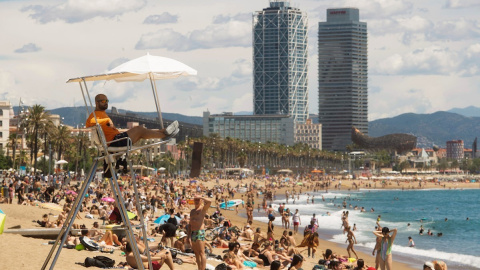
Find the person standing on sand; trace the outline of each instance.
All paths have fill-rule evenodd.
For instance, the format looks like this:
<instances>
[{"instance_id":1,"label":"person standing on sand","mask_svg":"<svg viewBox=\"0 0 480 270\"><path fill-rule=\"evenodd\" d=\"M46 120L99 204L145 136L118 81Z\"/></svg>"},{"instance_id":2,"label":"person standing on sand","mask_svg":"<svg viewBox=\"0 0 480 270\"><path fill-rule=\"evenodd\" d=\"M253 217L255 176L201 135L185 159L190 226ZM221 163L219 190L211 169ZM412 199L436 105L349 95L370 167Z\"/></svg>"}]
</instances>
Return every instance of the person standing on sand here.
<instances>
[{"instance_id":1,"label":"person standing on sand","mask_svg":"<svg viewBox=\"0 0 480 270\"><path fill-rule=\"evenodd\" d=\"M247 224L249 221L253 221L253 206L249 203L247 203L246 211L247 217Z\"/></svg>"},{"instance_id":2,"label":"person standing on sand","mask_svg":"<svg viewBox=\"0 0 480 270\"><path fill-rule=\"evenodd\" d=\"M354 244L357 244L356 238L353 232L350 227L349 225L346 229L347 235L347 240L349 244L347 248L349 259L351 256L350 250L351 251L355 254L355 256L358 261L358 256L355 251L353 247Z\"/></svg>"},{"instance_id":3,"label":"person standing on sand","mask_svg":"<svg viewBox=\"0 0 480 270\"><path fill-rule=\"evenodd\" d=\"M298 233L298 228L300 224L301 226L301 221L300 216L298 212L298 210L297 208L294 214L293 214L292 218L294 229L295 234Z\"/></svg>"},{"instance_id":4,"label":"person standing on sand","mask_svg":"<svg viewBox=\"0 0 480 270\"><path fill-rule=\"evenodd\" d=\"M375 256L375 251L376 253L375 264L375 268L378 269L379 269L380 261L380 247L382 238L377 236L376 239L376 243L374 248L372 252L372 255ZM382 230L382 228L378 222L377 221L377 226L375 226L375 230L378 232L381 232Z\"/></svg>"},{"instance_id":5,"label":"person standing on sand","mask_svg":"<svg viewBox=\"0 0 480 270\"><path fill-rule=\"evenodd\" d=\"M397 229L393 229L391 232L388 227L383 227L381 233L377 231L372 232L378 237L381 237L380 250L380 266L381 270L392 270L392 247L397 233ZM392 235L388 234L393 231Z\"/></svg>"},{"instance_id":6,"label":"person standing on sand","mask_svg":"<svg viewBox=\"0 0 480 270\"><path fill-rule=\"evenodd\" d=\"M210 199L206 198L196 195L194 198L194 203L195 207L191 210L190 215L190 226L188 230L188 238L187 240L192 247L194 252L198 270L204 270L206 267L205 244L204 218L211 204Z\"/></svg>"}]
</instances>

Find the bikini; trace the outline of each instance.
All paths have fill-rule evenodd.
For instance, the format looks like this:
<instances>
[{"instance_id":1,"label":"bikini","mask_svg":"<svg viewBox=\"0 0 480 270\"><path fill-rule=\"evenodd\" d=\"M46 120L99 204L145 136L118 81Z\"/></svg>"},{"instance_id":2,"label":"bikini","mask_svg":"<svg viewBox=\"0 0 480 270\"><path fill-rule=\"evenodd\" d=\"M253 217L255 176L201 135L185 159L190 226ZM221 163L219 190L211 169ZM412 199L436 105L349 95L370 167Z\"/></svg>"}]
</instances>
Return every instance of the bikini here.
<instances>
[{"instance_id":1,"label":"bikini","mask_svg":"<svg viewBox=\"0 0 480 270\"><path fill-rule=\"evenodd\" d=\"M264 267L265 266L270 266L270 263L267 257L264 253L260 253L258 256L258 258L262 259Z\"/></svg>"}]
</instances>

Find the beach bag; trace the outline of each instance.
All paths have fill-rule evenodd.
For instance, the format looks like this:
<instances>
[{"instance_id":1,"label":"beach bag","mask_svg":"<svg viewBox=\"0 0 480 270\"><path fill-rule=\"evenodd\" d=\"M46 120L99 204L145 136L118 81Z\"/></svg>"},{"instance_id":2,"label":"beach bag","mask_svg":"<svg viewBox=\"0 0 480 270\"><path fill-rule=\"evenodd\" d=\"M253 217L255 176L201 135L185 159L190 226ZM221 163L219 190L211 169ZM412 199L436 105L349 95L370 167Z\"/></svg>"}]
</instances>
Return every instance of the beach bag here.
<instances>
[{"instance_id":1,"label":"beach bag","mask_svg":"<svg viewBox=\"0 0 480 270\"><path fill-rule=\"evenodd\" d=\"M98 260L94 258L87 257L86 259L85 257L84 266L87 267L93 267L106 268L105 264L99 260Z\"/></svg>"},{"instance_id":2,"label":"beach bag","mask_svg":"<svg viewBox=\"0 0 480 270\"><path fill-rule=\"evenodd\" d=\"M84 264L85 267L89 267L94 266L92 267L107 268L112 267L115 265L115 261L107 257L103 256L96 256L92 258L88 257L85 259Z\"/></svg>"},{"instance_id":3,"label":"beach bag","mask_svg":"<svg viewBox=\"0 0 480 270\"><path fill-rule=\"evenodd\" d=\"M115 260L112 259L108 257L104 256L96 256L93 258L101 262L107 267L113 267L115 264Z\"/></svg>"}]
</instances>

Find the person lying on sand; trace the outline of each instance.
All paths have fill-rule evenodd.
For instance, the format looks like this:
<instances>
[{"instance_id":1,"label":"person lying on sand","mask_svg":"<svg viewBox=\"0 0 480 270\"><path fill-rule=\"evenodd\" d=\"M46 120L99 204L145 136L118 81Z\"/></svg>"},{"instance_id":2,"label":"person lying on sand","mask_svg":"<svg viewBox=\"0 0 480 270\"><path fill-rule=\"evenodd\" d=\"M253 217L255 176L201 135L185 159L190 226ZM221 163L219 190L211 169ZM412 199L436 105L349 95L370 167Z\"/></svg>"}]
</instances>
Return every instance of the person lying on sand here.
<instances>
[{"instance_id":1,"label":"person lying on sand","mask_svg":"<svg viewBox=\"0 0 480 270\"><path fill-rule=\"evenodd\" d=\"M153 270L158 270L164 265L162 264L167 264L170 270L174 270L173 258L172 257L170 252L169 251L165 251L156 255L152 257L151 256ZM138 267L131 245L127 242L122 248L126 255L126 261L131 268L137 269ZM145 269L149 269L148 258L148 257L144 255L139 255L142 260Z\"/></svg>"}]
</instances>

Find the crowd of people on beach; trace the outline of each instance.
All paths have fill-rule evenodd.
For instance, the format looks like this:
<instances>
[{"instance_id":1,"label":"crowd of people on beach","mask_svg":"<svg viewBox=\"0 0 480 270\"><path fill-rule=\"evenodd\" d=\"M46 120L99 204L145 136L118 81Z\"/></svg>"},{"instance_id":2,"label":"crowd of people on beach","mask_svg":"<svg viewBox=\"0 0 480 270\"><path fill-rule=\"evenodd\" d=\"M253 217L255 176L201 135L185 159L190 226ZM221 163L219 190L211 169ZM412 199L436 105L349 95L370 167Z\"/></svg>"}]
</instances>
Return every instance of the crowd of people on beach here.
<instances>
[{"instance_id":1,"label":"crowd of people on beach","mask_svg":"<svg viewBox=\"0 0 480 270\"><path fill-rule=\"evenodd\" d=\"M153 269L166 263L170 269L175 269L175 262L179 259L183 262L197 265L199 269L205 269L206 258L222 258L231 269L277 267L281 269L298 265L305 257L319 260L317 269L341 269L348 266L357 269L392 269L392 248L397 230L380 226L380 215L375 229L376 245L372 252L376 257L375 266L366 266L353 247L357 242L355 235L355 226L350 226L348 211L344 210L341 219L343 231L346 235L347 255L337 255L327 248L320 257L316 252L319 248L318 219L313 213L310 221L303 229L303 240L298 244L294 237L300 233L301 219L298 209L291 210L282 203L275 210L271 205L279 188L286 187L286 200L294 201L301 194L307 196L310 205L315 203L313 193L328 189L328 182L301 179L305 186L289 186L280 180L282 177L260 178L246 185L240 180L235 180L222 185L218 183L214 188L207 188L200 179L177 179L154 176L148 179L137 177L140 198L141 212L137 212L132 179L127 174L118 178L126 208L137 217L131 222L139 226L138 216L142 215L146 223L145 227L149 237L161 236L161 240L149 246L152 261L157 262ZM123 233L117 234L116 230L104 229L110 224L119 224L118 213L114 201L104 200L115 197L106 180L95 179L82 203L80 216L96 219L91 229L76 223L72 227L81 230L81 236L70 235L67 242L68 247L78 248L86 237L96 243L102 251L109 252L121 248L126 254L126 264L131 267L137 267L132 251L132 247ZM61 211L53 221L49 215L44 215L39 219L34 221L38 226L48 228L62 227L80 188L80 181L70 181L60 176L36 177L27 176L21 177L12 173L4 176L3 187L8 186L9 198L5 203L12 203L15 196L18 204L37 205L44 203L51 203L61 205ZM248 190L239 196L245 203L229 209L238 212L240 206L246 213L246 224L234 224L223 215L225 210L220 205L235 197L239 188ZM263 212L268 218L267 230L265 234L260 227L253 228L254 215L262 215ZM141 227L136 225L137 230L135 234L136 244L143 255L146 248L142 240ZM156 224L152 222L163 213L170 216L164 224ZM283 230L278 237L274 222L277 218L281 219ZM216 248L229 249L224 255L214 256L212 251ZM255 201L260 201L257 213L254 212ZM347 206L345 198L341 205L345 210ZM147 268L147 256L142 257ZM413 238L408 245L414 246ZM312 193L307 194L304 189Z\"/></svg>"}]
</instances>

